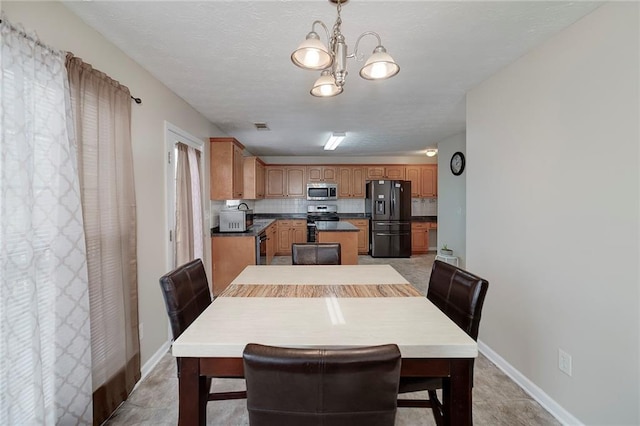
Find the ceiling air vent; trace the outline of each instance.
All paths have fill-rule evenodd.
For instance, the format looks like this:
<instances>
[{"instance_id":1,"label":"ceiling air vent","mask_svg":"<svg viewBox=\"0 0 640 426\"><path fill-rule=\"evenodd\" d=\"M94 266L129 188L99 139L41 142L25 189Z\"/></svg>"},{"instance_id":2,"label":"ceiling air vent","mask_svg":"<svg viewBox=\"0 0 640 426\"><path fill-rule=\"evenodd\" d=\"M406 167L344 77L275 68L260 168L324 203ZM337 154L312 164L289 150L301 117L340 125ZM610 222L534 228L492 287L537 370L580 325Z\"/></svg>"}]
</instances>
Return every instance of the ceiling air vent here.
<instances>
[{"instance_id":1,"label":"ceiling air vent","mask_svg":"<svg viewBox=\"0 0 640 426\"><path fill-rule=\"evenodd\" d=\"M270 130L266 122L255 122L254 124L255 128L259 131L268 131Z\"/></svg>"}]
</instances>

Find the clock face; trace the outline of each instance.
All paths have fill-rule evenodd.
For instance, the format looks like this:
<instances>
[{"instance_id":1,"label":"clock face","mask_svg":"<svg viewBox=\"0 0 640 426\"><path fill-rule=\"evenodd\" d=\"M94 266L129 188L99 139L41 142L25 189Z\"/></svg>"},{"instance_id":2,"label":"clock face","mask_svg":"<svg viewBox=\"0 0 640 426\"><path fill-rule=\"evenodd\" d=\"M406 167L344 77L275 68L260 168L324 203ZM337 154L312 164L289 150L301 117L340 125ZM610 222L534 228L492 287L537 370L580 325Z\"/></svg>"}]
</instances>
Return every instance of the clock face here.
<instances>
[{"instance_id":1,"label":"clock face","mask_svg":"<svg viewBox=\"0 0 640 426\"><path fill-rule=\"evenodd\" d=\"M450 162L450 167L453 174L457 176L461 174L464 170L465 166L465 159L464 154L460 152L457 152L453 154L453 155Z\"/></svg>"}]
</instances>

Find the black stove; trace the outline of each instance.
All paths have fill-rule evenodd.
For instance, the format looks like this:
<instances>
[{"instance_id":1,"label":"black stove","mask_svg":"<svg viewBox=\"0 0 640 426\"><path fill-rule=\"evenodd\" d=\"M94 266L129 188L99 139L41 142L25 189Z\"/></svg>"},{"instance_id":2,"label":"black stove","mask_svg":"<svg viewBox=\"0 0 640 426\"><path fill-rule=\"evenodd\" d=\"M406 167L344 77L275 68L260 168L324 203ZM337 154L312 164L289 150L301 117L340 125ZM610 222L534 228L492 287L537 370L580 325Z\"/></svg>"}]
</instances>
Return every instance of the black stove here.
<instances>
[{"instance_id":1,"label":"black stove","mask_svg":"<svg viewBox=\"0 0 640 426\"><path fill-rule=\"evenodd\" d=\"M319 221L340 221L339 217L337 213L337 205L310 205L307 209L307 242L315 242L316 225L315 223Z\"/></svg>"}]
</instances>

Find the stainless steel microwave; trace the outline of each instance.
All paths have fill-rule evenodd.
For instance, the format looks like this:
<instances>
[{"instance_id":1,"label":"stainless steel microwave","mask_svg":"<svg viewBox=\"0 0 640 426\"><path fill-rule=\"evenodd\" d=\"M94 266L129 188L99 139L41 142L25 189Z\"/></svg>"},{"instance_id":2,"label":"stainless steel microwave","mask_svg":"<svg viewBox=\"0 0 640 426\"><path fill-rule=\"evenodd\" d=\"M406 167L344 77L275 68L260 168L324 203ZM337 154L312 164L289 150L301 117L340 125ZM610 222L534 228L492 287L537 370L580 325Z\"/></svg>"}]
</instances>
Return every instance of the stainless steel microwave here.
<instances>
[{"instance_id":1,"label":"stainless steel microwave","mask_svg":"<svg viewBox=\"0 0 640 426\"><path fill-rule=\"evenodd\" d=\"M306 191L306 199L314 201L337 200L337 184L333 183L308 183Z\"/></svg>"}]
</instances>

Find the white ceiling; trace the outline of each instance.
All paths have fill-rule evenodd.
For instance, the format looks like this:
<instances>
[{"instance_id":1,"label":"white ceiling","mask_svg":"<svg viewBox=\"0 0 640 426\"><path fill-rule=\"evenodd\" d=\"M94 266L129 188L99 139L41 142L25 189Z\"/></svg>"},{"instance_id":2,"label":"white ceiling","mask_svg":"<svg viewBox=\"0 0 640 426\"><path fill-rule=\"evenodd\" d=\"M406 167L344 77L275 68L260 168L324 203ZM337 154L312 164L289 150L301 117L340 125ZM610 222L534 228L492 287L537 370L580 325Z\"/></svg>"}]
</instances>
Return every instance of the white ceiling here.
<instances>
[{"instance_id":1,"label":"white ceiling","mask_svg":"<svg viewBox=\"0 0 640 426\"><path fill-rule=\"evenodd\" d=\"M420 155L443 139L465 129L465 93L488 77L599 6L603 2L525 1L380 1L350 0L342 9L342 29L351 53L358 35L366 31L375 31L382 37L382 43L400 66L400 74L388 80L374 82L361 79L358 74L362 63L348 59L349 73L343 94L332 98L315 98L308 93L319 72L302 70L291 63L290 54L310 31L313 20L320 19L331 29L336 17L336 7L327 0L285 1L162 1L66 1L65 5L225 132L241 141L252 154L267 156L351 156ZM346 131L348 137L336 151L323 151L322 147L332 131ZM358 48L368 55L376 45L374 37L365 37ZM271 131L256 131L253 122L266 122Z\"/></svg>"}]
</instances>

